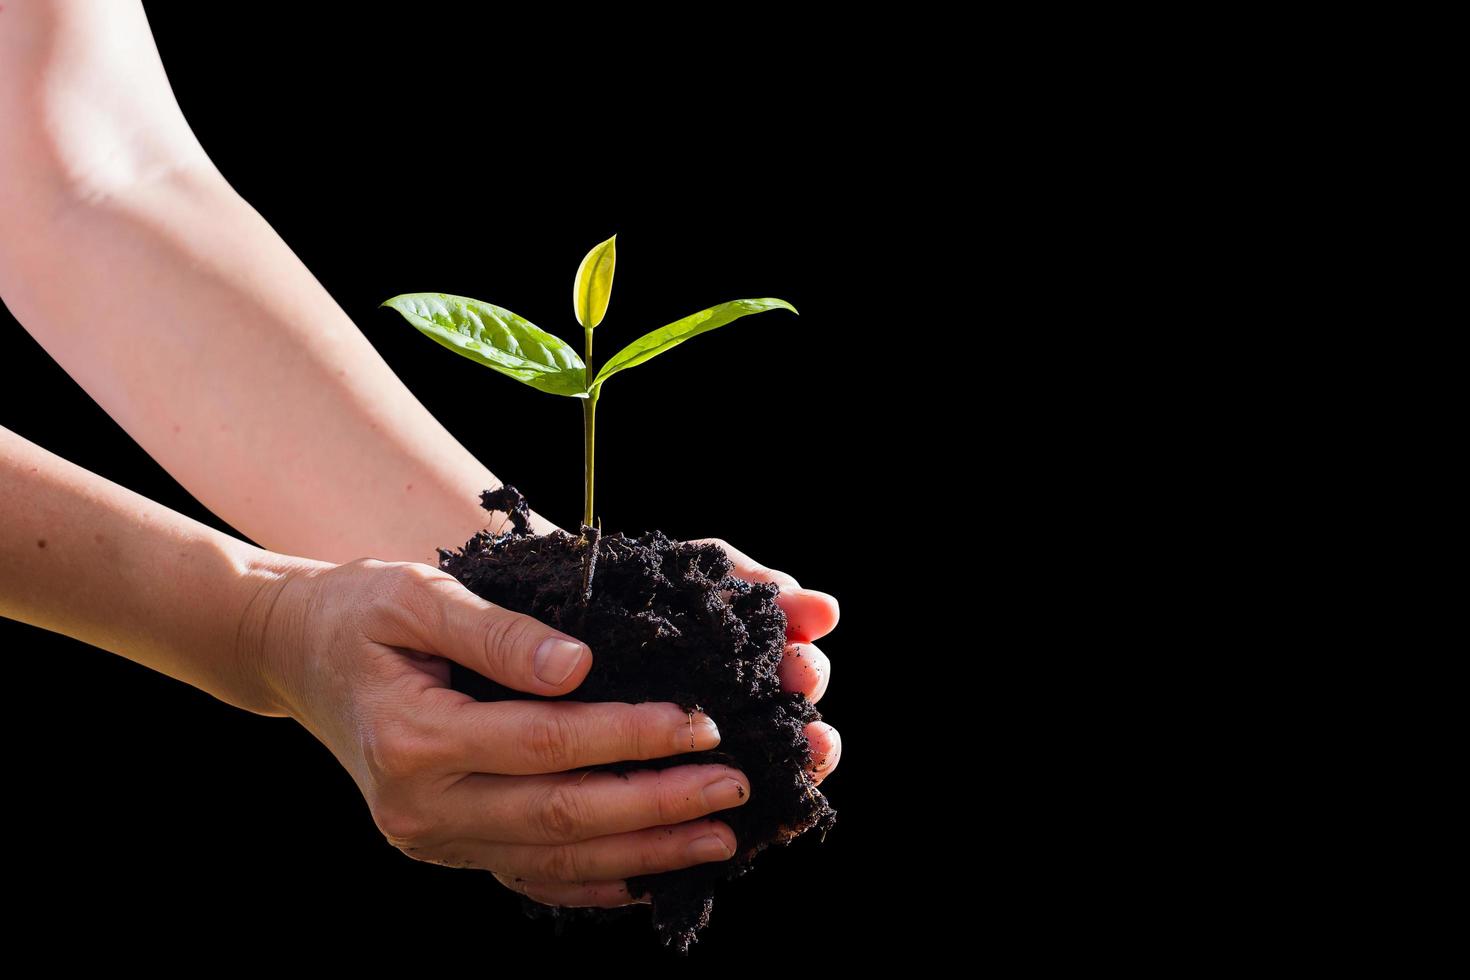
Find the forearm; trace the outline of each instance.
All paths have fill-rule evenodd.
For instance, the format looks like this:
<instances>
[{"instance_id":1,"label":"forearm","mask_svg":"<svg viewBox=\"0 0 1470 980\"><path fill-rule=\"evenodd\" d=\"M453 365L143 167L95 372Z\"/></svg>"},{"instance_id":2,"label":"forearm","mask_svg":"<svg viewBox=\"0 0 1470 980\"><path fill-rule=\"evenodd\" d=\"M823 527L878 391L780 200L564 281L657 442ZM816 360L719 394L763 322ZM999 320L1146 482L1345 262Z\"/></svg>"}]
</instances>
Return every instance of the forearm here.
<instances>
[{"instance_id":1,"label":"forearm","mask_svg":"<svg viewBox=\"0 0 1470 980\"><path fill-rule=\"evenodd\" d=\"M360 557L435 562L435 547L461 545L475 530L504 521L479 508L478 492L501 484L405 388L334 300L255 210L209 169L190 168L98 204L78 203L32 241L28 259L0 274L0 290L19 321L119 424L205 506L266 548L338 562Z\"/></svg>"},{"instance_id":2,"label":"forearm","mask_svg":"<svg viewBox=\"0 0 1470 980\"><path fill-rule=\"evenodd\" d=\"M122 427L202 503L244 534L271 550L340 562L359 557L436 562L435 548L459 545L480 528L498 529L506 518L480 509L478 493L501 482L434 419L386 365L357 327L264 219L221 176L192 138L157 65L145 22L137 12L95 36L84 20L44 28L45 40L13 49L77 50L69 61L41 60L33 70L7 70L1 81L23 94L4 101L7 148L0 148L0 294L16 318ZM100 148L82 137L92 117L107 122L108 143ZM533 529L545 533L556 525L535 515Z\"/></svg>"},{"instance_id":3,"label":"forearm","mask_svg":"<svg viewBox=\"0 0 1470 980\"><path fill-rule=\"evenodd\" d=\"M255 649L241 639L291 571L325 564L273 554L218 532L68 462L0 426L0 615L59 633L112 652L197 687L230 704L259 714L286 715Z\"/></svg>"},{"instance_id":4,"label":"forearm","mask_svg":"<svg viewBox=\"0 0 1470 980\"><path fill-rule=\"evenodd\" d=\"M475 530L502 522L479 508L478 492L501 484L405 388L343 311L265 221L214 172L191 168L119 194L103 204L77 203L31 239L25 257L1 263L0 290L16 318L125 430L205 506L266 548L337 562L360 557L435 562L435 547L461 545Z\"/></svg>"}]
</instances>

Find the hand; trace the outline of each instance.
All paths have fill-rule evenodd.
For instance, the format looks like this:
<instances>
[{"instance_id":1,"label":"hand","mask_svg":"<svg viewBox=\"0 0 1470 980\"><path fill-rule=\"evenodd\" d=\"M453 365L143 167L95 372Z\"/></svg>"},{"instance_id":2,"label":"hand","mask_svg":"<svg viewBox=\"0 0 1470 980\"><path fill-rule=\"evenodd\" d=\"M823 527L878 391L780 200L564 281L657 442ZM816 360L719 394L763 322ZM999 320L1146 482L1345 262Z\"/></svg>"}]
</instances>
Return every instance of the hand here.
<instances>
[{"instance_id":1,"label":"hand","mask_svg":"<svg viewBox=\"0 0 1470 980\"><path fill-rule=\"evenodd\" d=\"M801 588L795 578L784 572L765 567L721 539L696 539L690 544L718 544L734 563L731 574L746 581L775 583L781 588L776 600L787 616L787 643L780 668L780 677L783 689L802 693L814 704L825 694L831 674L830 660L811 642L831 632L838 622L840 613L837 599L826 593ZM836 728L817 720L805 728L814 758L813 782L818 785L834 771L841 754L841 741Z\"/></svg>"},{"instance_id":2,"label":"hand","mask_svg":"<svg viewBox=\"0 0 1470 980\"><path fill-rule=\"evenodd\" d=\"M294 570L253 601L242 622L243 645L277 693L283 709L321 740L357 782L384 837L411 858L445 866L488 869L505 885L550 905L618 905L633 902L623 879L730 858L737 843L729 825L705 815L745 803L751 784L740 770L714 763L626 773L568 771L623 760L645 760L712 748L720 739L712 721L670 703L480 701L449 687L451 660L519 691L556 697L575 689L588 675L596 651L532 618L481 600L449 574L425 564L362 559L338 566L317 565Z\"/></svg>"},{"instance_id":3,"label":"hand","mask_svg":"<svg viewBox=\"0 0 1470 980\"><path fill-rule=\"evenodd\" d=\"M776 600L787 616L787 641L779 673L783 689L803 693L813 704L823 696L829 683L831 669L829 660L811 641L828 634L838 624L840 612L836 598L826 593L801 588L794 576L766 567L719 538L690 540L690 544L716 544L722 548L734 563L731 574L746 581L776 583L780 588ZM509 888L548 905L612 907L634 903L623 882L590 883L585 887L564 887L550 882L496 873L496 877ZM818 720L805 727L814 760L812 774L813 784L819 784L833 772L841 756L841 741L836 728ZM788 828L783 828L784 836L795 836Z\"/></svg>"}]
</instances>

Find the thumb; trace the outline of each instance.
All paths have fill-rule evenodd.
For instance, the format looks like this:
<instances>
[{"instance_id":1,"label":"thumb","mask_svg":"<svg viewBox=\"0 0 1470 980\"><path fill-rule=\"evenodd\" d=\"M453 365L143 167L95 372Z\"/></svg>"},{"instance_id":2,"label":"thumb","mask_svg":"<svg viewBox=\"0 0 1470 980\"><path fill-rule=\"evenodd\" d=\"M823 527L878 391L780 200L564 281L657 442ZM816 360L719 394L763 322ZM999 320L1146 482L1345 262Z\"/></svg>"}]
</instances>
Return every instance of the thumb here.
<instances>
[{"instance_id":1,"label":"thumb","mask_svg":"<svg viewBox=\"0 0 1470 980\"><path fill-rule=\"evenodd\" d=\"M453 576L442 572L422 579L413 609L424 633L420 638L429 649L510 688L540 695L559 695L575 688L584 680L591 667L592 655L587 645L530 617L477 597Z\"/></svg>"}]
</instances>

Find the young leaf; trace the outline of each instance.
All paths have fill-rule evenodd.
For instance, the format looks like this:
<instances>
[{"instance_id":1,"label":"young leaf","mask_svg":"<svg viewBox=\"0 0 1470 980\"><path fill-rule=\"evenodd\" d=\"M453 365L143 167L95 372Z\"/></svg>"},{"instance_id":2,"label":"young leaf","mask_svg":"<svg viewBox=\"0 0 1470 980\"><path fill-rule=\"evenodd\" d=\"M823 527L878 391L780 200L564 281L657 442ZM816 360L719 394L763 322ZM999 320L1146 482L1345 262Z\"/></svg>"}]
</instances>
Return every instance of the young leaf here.
<instances>
[{"instance_id":1,"label":"young leaf","mask_svg":"<svg viewBox=\"0 0 1470 980\"><path fill-rule=\"evenodd\" d=\"M595 328L604 318L609 302L615 264L615 235L589 250L579 266L574 283L574 311L579 324L588 329Z\"/></svg>"},{"instance_id":2,"label":"young leaf","mask_svg":"<svg viewBox=\"0 0 1470 980\"><path fill-rule=\"evenodd\" d=\"M585 398L585 364L569 345L506 309L471 298L441 293L413 293L394 296L379 305L396 309L419 330L455 352L538 389L555 394Z\"/></svg>"},{"instance_id":3,"label":"young leaf","mask_svg":"<svg viewBox=\"0 0 1470 980\"><path fill-rule=\"evenodd\" d=\"M797 313L796 308L786 301L774 297L730 301L702 311L655 330L632 342L607 361L589 387L596 388L613 374L642 363L666 351L692 337L750 314L781 308Z\"/></svg>"}]
</instances>

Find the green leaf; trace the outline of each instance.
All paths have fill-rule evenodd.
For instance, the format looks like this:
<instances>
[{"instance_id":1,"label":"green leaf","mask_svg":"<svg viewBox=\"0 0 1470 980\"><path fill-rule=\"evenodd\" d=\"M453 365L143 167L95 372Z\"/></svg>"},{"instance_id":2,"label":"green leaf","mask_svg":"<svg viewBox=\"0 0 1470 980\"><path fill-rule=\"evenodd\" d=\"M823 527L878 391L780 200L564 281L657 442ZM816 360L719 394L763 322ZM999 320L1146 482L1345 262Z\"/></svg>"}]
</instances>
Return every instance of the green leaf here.
<instances>
[{"instance_id":1,"label":"green leaf","mask_svg":"<svg viewBox=\"0 0 1470 980\"><path fill-rule=\"evenodd\" d=\"M538 389L555 394L585 398L585 363L568 344L506 309L471 298L441 293L413 293L394 296L379 305L397 310L415 327L449 349Z\"/></svg>"},{"instance_id":2,"label":"green leaf","mask_svg":"<svg viewBox=\"0 0 1470 980\"><path fill-rule=\"evenodd\" d=\"M580 264L574 282L574 311L579 324L588 329L595 328L604 318L609 302L615 264L615 234L589 251Z\"/></svg>"},{"instance_id":3,"label":"green leaf","mask_svg":"<svg viewBox=\"0 0 1470 980\"><path fill-rule=\"evenodd\" d=\"M730 301L702 311L655 330L632 342L605 363L590 386L595 389L613 374L642 363L666 351L692 337L747 315L779 308L787 309L794 313L799 312L789 302L775 298L759 298Z\"/></svg>"}]
</instances>

